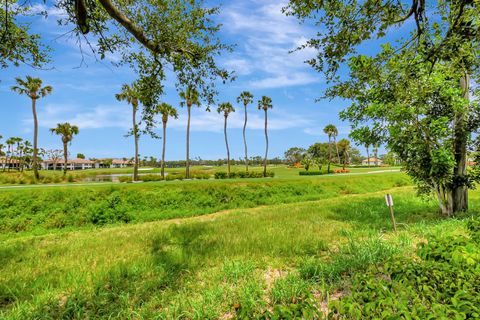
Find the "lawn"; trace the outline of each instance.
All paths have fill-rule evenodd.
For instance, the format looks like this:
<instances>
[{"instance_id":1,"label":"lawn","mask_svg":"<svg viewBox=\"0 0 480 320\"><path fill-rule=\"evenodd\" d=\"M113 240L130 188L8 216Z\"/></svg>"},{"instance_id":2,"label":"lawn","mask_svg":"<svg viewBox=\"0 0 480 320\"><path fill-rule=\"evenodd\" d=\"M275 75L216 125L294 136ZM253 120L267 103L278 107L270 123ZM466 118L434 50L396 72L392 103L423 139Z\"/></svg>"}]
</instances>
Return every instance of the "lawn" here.
<instances>
[{"instance_id":1,"label":"lawn","mask_svg":"<svg viewBox=\"0 0 480 320\"><path fill-rule=\"evenodd\" d=\"M135 185L46 188L0 191L1 203L8 199L30 222L24 230L3 229L0 250L0 319L63 319L108 318L131 319L171 319L292 318L301 315L308 319L339 310L348 318L358 319L359 297L348 292L356 283L356 275L368 275L372 266L377 270L384 262L397 257L412 260L419 243L431 237L459 237L465 234L468 217L446 220L439 218L435 201L417 198L408 178L400 173L386 173L377 175L321 177L252 181L199 181L146 183ZM133 219L127 222L113 221L101 224L52 225L48 212L70 216L87 215L91 204L117 196ZM385 193L393 193L399 232L393 233L383 197ZM476 212L479 202L479 193L472 192L472 212ZM374 307L370 312L361 314L363 318L379 318ZM5 205L1 210L2 226L14 216L5 216ZM76 207L62 206L69 202L77 203Z\"/></svg>"},{"instance_id":2,"label":"lawn","mask_svg":"<svg viewBox=\"0 0 480 320\"><path fill-rule=\"evenodd\" d=\"M133 174L133 168L109 168L105 169L93 169L73 171L69 171L64 178L62 171L40 171L41 177L39 183L43 184L70 183L91 183L95 182L95 177L98 176L116 174ZM12 171L0 172L0 185L28 185L33 183L33 172L30 171L20 172ZM269 165L267 170L275 172L275 178L286 179L298 178L300 171L306 171L303 169L293 168L283 165ZM190 171L194 174L207 174L213 176L215 172L226 172L226 166L220 166L216 167L210 166L192 166ZM399 170L399 167L375 167L373 166L368 168L364 167L350 168L351 173L363 173L388 170ZM140 169L139 173L147 175L150 174L160 174L160 168L145 167ZM166 168L167 174L183 174L186 168ZM235 165L230 168L234 172L244 171L246 167L239 165ZM258 166L251 166L248 168L252 171L262 172L264 167ZM326 175L326 165L321 171ZM332 171L342 167L332 166Z\"/></svg>"}]
</instances>

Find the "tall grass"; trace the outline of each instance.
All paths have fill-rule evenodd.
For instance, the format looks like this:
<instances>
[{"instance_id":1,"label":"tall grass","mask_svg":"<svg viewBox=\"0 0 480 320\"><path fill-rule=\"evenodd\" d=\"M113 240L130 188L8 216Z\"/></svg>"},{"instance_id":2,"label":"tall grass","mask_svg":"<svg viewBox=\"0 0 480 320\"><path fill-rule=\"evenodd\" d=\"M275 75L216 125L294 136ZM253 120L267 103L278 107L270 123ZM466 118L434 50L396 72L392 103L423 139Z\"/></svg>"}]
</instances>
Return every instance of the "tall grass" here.
<instances>
[{"instance_id":1,"label":"tall grass","mask_svg":"<svg viewBox=\"0 0 480 320\"><path fill-rule=\"evenodd\" d=\"M40 188L21 190L0 190L0 233L25 232L42 232L55 229L75 228L87 226L100 226L119 223L134 223L202 215L228 209L249 208L265 205L300 202L331 198L343 195L378 191L411 184L410 180L402 174L372 176L367 179L361 176L341 177L333 177L327 180L321 179L289 180L273 180L217 181L199 181L188 183L146 183L139 185L111 185L105 186ZM368 218L368 213L357 215L357 208L346 203L339 210L356 219ZM364 204L359 203L358 208L362 208Z\"/></svg>"}]
</instances>

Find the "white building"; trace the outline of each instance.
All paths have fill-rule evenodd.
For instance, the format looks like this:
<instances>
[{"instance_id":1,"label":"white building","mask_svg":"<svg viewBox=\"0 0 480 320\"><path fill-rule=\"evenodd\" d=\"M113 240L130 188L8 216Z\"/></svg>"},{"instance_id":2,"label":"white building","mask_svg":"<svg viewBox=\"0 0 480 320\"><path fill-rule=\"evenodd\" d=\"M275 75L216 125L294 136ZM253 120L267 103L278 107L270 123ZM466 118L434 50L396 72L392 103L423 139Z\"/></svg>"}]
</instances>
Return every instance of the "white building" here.
<instances>
[{"instance_id":1,"label":"white building","mask_svg":"<svg viewBox=\"0 0 480 320\"><path fill-rule=\"evenodd\" d=\"M372 157L362 160L362 165L383 165L383 161L380 159L373 157Z\"/></svg>"}]
</instances>

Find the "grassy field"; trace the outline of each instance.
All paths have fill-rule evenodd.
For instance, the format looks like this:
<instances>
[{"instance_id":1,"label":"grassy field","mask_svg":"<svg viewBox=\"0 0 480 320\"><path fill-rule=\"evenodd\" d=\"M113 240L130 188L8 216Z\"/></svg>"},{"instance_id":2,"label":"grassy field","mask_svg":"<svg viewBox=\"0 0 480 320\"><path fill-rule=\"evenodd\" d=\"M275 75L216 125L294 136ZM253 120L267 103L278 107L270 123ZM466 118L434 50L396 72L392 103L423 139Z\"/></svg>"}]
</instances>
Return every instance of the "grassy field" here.
<instances>
[{"instance_id":1,"label":"grassy field","mask_svg":"<svg viewBox=\"0 0 480 320\"><path fill-rule=\"evenodd\" d=\"M43 184L68 183L76 183L95 182L95 176L118 174L133 174L133 168L114 168L112 169L93 169L73 171L68 171L66 178L61 171L40 171L41 178L39 183ZM0 171L0 185L26 185L34 183L32 171L19 172L13 170L9 172ZM285 179L298 178L300 171L304 171L304 169L292 168L282 165L270 165L267 170L275 172L275 178ZM215 167L207 166L192 166L191 173L208 174L213 176L215 172L226 172L226 166ZM367 167L349 168L352 173L362 173L389 170L399 170L399 167L372 167L366 168ZM159 174L161 169L155 168L145 167L147 168L140 168L140 174ZM185 170L184 168L166 168L167 174L183 174ZM232 167L232 171L236 172L245 171L244 166L237 165ZM251 166L249 170L262 172L264 167L256 166ZM341 167L332 166L332 170ZM322 170L326 175L326 166Z\"/></svg>"},{"instance_id":2,"label":"grassy field","mask_svg":"<svg viewBox=\"0 0 480 320\"><path fill-rule=\"evenodd\" d=\"M196 181L147 183L131 185L46 188L0 191L0 223L10 226L17 216L22 216L25 228L18 230L3 226L0 250L0 319L91 319L95 318L136 319L289 319L297 317L312 319L339 312L349 319L382 317L377 309L388 309L391 299L365 310L362 305L369 305L368 292L354 286L357 282L379 284L378 268L392 259L414 259L419 242L435 237L458 239L467 233L468 216L447 220L439 219L435 201L417 198L408 178L401 173L387 173L372 175L264 179L240 181ZM132 216L128 221L113 220L98 224L88 220L95 204L105 208L113 218L120 213ZM422 306L441 313L438 306L429 307L429 298L419 301L404 301L400 298L398 306L394 304L393 315L404 302L423 319L430 313L415 311ZM385 193L393 193L399 232L393 233L383 197ZM467 273L471 264L478 265L480 257L469 254L469 264L462 261L465 254L456 257L463 271L455 270L455 274ZM463 285L466 293L479 287L478 272ZM50 217L63 215L73 223L54 225ZM472 215L479 205L479 193L472 192ZM371 278L356 280L357 275L368 275L373 272ZM464 313L470 318L476 312L473 307ZM469 242L464 252L476 251ZM463 303L464 298L457 296L454 301ZM440 285L432 299L442 291ZM421 297L423 293L414 292L412 296ZM443 305L450 306L450 300L445 299ZM446 318L453 317L446 310ZM423 260L416 258L419 266ZM474 305L476 297L469 300Z\"/></svg>"}]
</instances>

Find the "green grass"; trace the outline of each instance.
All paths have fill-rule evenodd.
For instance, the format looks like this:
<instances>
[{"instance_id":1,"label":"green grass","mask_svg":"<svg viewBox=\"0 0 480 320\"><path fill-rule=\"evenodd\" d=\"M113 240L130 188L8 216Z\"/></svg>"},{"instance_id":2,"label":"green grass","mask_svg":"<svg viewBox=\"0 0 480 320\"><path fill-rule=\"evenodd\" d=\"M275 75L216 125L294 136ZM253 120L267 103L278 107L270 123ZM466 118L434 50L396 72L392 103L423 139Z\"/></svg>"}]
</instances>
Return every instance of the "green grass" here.
<instances>
[{"instance_id":1,"label":"green grass","mask_svg":"<svg viewBox=\"0 0 480 320\"><path fill-rule=\"evenodd\" d=\"M91 318L150 319L189 319L270 318L272 314L286 318L301 314L313 319L329 295L334 295L350 277L397 255L412 256L417 243L426 237L464 234L465 223L462 219L443 220L438 218L436 202L419 199L403 174L381 174L365 176L341 176L329 178L287 179L256 181L199 181L107 186L28 190L5 190L0 193L2 200L41 199L38 206L29 207L41 211L41 205L50 206L41 217L48 218L48 211L56 205L62 205L68 197L83 199L85 195L95 195L94 203L113 194L134 203L131 214L139 218L135 224L113 225L98 229L72 227L70 231L57 232L40 223L37 227L17 234L3 233L0 249L0 319L80 319ZM394 195L399 233L393 233L383 197L386 192ZM223 198L209 206L206 200L187 206L196 197L222 191L232 196L231 202L225 203ZM179 200L172 205L171 217L181 217L165 221L163 213L153 213L164 209L157 203L165 197ZM471 199L474 213L479 202L479 192L472 192ZM194 192L194 197L180 201L181 195ZM158 221L142 223L142 215ZM34 214L30 211L31 221L35 221Z\"/></svg>"},{"instance_id":2,"label":"green grass","mask_svg":"<svg viewBox=\"0 0 480 320\"><path fill-rule=\"evenodd\" d=\"M62 171L40 171L40 177L39 184L79 183L95 183L95 177L99 175L120 174L133 174L133 168L107 168L105 169L94 169L71 171L70 170L64 178ZM0 170L0 185L29 185L34 184L33 172L29 171L19 172L13 170L4 172ZM300 171L305 171L304 169L292 168L282 165L270 165L267 170L275 172L275 177L282 179L287 179L298 178ZM215 172L226 172L226 166L220 166L216 167L208 166L194 166L190 168L193 173L206 174L213 176ZM362 173L389 170L398 170L400 167L372 167L370 168L348 168L353 173ZM140 168L140 174L159 174L160 168L152 168ZM166 172L172 174L181 174L185 172L185 168L166 168ZM231 170L234 172L244 171L246 167L238 165L234 165ZM248 170L262 172L264 167L258 166L250 166ZM341 168L332 165L332 171L336 168ZM322 172L326 173L326 167L324 167Z\"/></svg>"},{"instance_id":3,"label":"green grass","mask_svg":"<svg viewBox=\"0 0 480 320\"><path fill-rule=\"evenodd\" d=\"M81 227L91 227L122 223L135 223L201 215L223 210L242 208L250 208L266 205L318 200L349 194L358 194L409 185L410 181L404 174L393 173L381 175L373 175L367 179L362 176L342 176L327 178L289 180L285 179L256 179L192 181L157 182L134 184L99 185L71 187L67 186L52 188L44 187L32 189L5 189L0 191L0 240L3 234L16 233L30 233L39 234L58 229L73 229Z\"/></svg>"}]
</instances>

